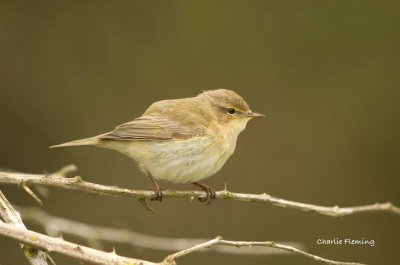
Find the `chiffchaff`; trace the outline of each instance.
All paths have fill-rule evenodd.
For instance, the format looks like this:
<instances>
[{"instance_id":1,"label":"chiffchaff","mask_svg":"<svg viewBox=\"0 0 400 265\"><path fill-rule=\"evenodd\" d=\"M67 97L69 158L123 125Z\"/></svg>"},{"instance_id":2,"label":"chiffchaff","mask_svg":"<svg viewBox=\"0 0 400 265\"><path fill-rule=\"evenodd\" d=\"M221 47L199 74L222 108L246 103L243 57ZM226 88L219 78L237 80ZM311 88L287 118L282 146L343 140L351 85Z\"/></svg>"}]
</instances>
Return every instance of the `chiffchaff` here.
<instances>
[{"instance_id":1,"label":"chiffchaff","mask_svg":"<svg viewBox=\"0 0 400 265\"><path fill-rule=\"evenodd\" d=\"M156 188L156 193L152 200L162 200L162 190L155 180L165 180L177 183L191 183L202 188L207 193L206 197L198 198L201 202L209 204L215 196L215 192L212 188L197 182L218 172L227 160L234 152L238 136L245 128L248 121L255 117L265 117L264 115L252 112L243 98L231 90L223 89L218 89L204 92L195 97L160 101L153 103L144 113L141 117L116 127L113 131L93 137L69 142L51 147L90 145L112 149L120 152L136 161L139 167L152 181Z\"/></svg>"}]
</instances>

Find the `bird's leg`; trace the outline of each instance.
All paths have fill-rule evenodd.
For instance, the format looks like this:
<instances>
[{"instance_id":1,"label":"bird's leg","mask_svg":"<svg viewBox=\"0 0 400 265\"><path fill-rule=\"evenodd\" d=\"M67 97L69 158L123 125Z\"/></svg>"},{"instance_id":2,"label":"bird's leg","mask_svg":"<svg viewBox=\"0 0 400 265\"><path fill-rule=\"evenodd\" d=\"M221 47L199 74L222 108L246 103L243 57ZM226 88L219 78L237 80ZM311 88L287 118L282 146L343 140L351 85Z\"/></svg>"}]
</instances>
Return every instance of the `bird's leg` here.
<instances>
[{"instance_id":1,"label":"bird's leg","mask_svg":"<svg viewBox=\"0 0 400 265\"><path fill-rule=\"evenodd\" d=\"M151 174L147 174L147 175L153 183L155 187L155 195L149 199L152 201L160 201L161 203L162 199L162 190L160 186L155 180L153 176Z\"/></svg>"},{"instance_id":2,"label":"bird's leg","mask_svg":"<svg viewBox=\"0 0 400 265\"><path fill-rule=\"evenodd\" d=\"M192 184L196 186L201 188L202 190L206 192L206 197L199 197L198 200L203 203L207 205L210 204L213 199L216 199L216 194L214 189L209 186L196 182L192 182Z\"/></svg>"}]
</instances>

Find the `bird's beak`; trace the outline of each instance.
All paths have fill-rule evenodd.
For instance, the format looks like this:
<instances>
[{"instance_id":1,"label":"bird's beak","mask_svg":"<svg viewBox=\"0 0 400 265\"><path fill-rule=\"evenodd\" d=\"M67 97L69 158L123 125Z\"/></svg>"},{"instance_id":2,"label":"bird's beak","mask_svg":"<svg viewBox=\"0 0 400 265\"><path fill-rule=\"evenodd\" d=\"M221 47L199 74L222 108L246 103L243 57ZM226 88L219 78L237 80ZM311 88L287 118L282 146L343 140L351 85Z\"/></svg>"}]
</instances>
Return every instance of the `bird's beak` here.
<instances>
[{"instance_id":1,"label":"bird's beak","mask_svg":"<svg viewBox=\"0 0 400 265\"><path fill-rule=\"evenodd\" d=\"M253 118L258 117L266 118L264 117L267 117L263 114L253 112L249 112L245 114L247 115L245 116Z\"/></svg>"}]
</instances>

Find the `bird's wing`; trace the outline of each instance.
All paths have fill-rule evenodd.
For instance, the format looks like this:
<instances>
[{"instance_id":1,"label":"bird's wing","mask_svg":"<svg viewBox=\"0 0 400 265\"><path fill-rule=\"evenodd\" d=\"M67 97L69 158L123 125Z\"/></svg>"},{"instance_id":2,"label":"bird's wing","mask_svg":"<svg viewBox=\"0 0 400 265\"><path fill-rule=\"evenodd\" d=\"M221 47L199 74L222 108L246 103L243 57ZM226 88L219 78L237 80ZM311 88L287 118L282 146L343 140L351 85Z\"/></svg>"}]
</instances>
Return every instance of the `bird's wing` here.
<instances>
[{"instance_id":1,"label":"bird's wing","mask_svg":"<svg viewBox=\"0 0 400 265\"><path fill-rule=\"evenodd\" d=\"M186 128L182 126L177 122L175 122L167 118L153 115L144 115L132 121L122 124L118 126L112 131L108 133L101 135L99 139L122 140L172 140L174 139L179 140L183 140L191 138L195 136L196 132L190 128Z\"/></svg>"}]
</instances>

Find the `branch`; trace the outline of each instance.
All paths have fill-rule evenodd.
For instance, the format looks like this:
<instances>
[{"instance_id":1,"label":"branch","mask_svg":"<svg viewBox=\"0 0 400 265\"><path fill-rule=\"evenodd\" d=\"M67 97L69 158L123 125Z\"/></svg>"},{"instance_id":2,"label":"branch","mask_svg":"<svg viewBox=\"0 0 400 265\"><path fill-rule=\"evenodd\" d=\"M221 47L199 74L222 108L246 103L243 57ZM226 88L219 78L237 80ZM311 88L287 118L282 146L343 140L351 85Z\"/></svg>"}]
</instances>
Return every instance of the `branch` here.
<instances>
[{"instance_id":1,"label":"branch","mask_svg":"<svg viewBox=\"0 0 400 265\"><path fill-rule=\"evenodd\" d=\"M6 184L27 185L34 184L53 187L98 195L119 196L123 196L137 198L150 198L154 195L154 191L136 190L102 185L84 181L78 176L70 178L64 177L68 172L56 173L49 175L17 173L13 172L0 172L0 184ZM297 202L274 197L265 193L257 195L255 194L233 193L225 189L216 193L216 199L259 203L300 210L303 211L317 213L328 216L336 217L362 213L383 212L400 215L400 208L389 202L385 203L375 203L375 204L342 208L338 206L329 207ZM204 192L200 191L177 191L165 190L163 193L163 198L188 198L192 199L204 196Z\"/></svg>"},{"instance_id":2,"label":"branch","mask_svg":"<svg viewBox=\"0 0 400 265\"><path fill-rule=\"evenodd\" d=\"M63 240L65 239L51 237L29 230L23 229L7 224L0 222L0 235L16 240L37 248L42 249L48 252L53 252L74 258L78 260L92 264L110 265L111 264L129 264L152 265L158 264L152 262L136 259L120 256L114 252L106 252L97 250L76 244Z\"/></svg>"},{"instance_id":3,"label":"branch","mask_svg":"<svg viewBox=\"0 0 400 265\"><path fill-rule=\"evenodd\" d=\"M330 260L313 255L297 249L293 247L274 243L273 241L259 242L225 241L220 237L201 244L196 245L193 247L168 256L161 262L159 263L130 258L117 255L115 251L111 252L106 252L93 249L66 241L62 238L57 238L51 237L32 231L16 227L12 225L0 222L0 235L11 238L37 248L43 249L48 252L54 252L77 259L78 260L92 264L108 265L115 264L129 264L152 265L169 265L176 264L175 259L192 253L201 250L208 248L214 245L221 245L238 247L245 246L249 247L254 246L259 246L280 249L302 255L308 258L328 264L343 265L363 265L359 263L343 262Z\"/></svg>"},{"instance_id":4,"label":"branch","mask_svg":"<svg viewBox=\"0 0 400 265\"><path fill-rule=\"evenodd\" d=\"M133 246L158 250L165 251L179 251L207 241L209 239L168 238L148 235L125 229L111 228L107 227L95 226L51 215L36 207L16 207L21 214L25 222L32 222L43 227L47 234L54 236L58 236L61 234L68 234L85 240L94 247L101 245L99 244L93 244L99 241L108 242L129 244ZM240 251L233 248L221 245L213 248L214 251L221 253L237 254L241 255L245 254L254 255L289 254L289 252L277 249L245 248ZM303 244L292 242L282 242L282 244L287 244L295 247L301 250L305 248Z\"/></svg>"},{"instance_id":5,"label":"branch","mask_svg":"<svg viewBox=\"0 0 400 265\"><path fill-rule=\"evenodd\" d=\"M20 217L19 213L15 210L1 191L0 192L0 224L2 219L4 222L21 229L26 229L26 228ZM26 245L20 244L26 257L30 264L35 265L48 265L47 258L51 264L55 264L54 263L49 255L41 250L38 250Z\"/></svg>"},{"instance_id":6,"label":"branch","mask_svg":"<svg viewBox=\"0 0 400 265\"><path fill-rule=\"evenodd\" d=\"M217 237L214 239L209 241L181 251L168 256L164 261L167 264L175 264L175 259L180 257L185 256L194 252L217 245L231 246L236 247L247 247L258 246L267 247L285 250L294 253L299 254L305 257L321 262L328 264L339 265L364 265L360 263L348 262L343 262L326 259L300 250L293 247L275 243L273 241L257 242L237 241L233 241L223 240L222 237Z\"/></svg>"}]
</instances>

